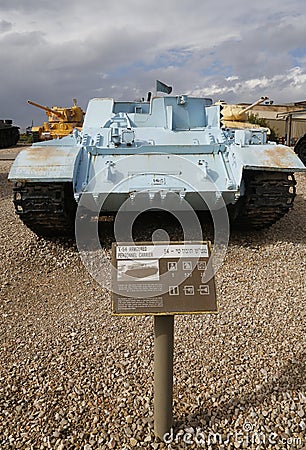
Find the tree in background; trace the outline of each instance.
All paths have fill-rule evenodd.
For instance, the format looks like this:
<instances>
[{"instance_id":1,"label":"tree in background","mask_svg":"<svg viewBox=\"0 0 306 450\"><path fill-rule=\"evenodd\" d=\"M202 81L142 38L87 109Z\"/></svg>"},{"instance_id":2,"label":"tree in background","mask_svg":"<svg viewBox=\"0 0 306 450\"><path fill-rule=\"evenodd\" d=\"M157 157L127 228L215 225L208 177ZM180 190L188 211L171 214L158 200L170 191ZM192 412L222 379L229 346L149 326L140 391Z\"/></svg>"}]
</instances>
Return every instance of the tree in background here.
<instances>
[{"instance_id":1,"label":"tree in background","mask_svg":"<svg viewBox=\"0 0 306 450\"><path fill-rule=\"evenodd\" d=\"M267 119L259 117L258 114L252 113L251 111L248 116L248 120L250 123L258 125L265 128L269 128L271 132L269 136L269 140L272 141L278 142L279 137L276 130L270 126L267 120Z\"/></svg>"}]
</instances>

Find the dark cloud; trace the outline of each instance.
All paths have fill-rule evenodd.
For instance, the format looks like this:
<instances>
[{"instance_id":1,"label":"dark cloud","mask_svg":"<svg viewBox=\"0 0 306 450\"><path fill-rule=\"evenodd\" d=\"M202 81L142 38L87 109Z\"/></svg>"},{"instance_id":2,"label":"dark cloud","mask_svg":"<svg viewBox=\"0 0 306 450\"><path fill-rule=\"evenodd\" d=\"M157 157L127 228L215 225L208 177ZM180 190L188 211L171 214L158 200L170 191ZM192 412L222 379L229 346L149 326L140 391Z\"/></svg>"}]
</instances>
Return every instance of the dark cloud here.
<instances>
[{"instance_id":1,"label":"dark cloud","mask_svg":"<svg viewBox=\"0 0 306 450\"><path fill-rule=\"evenodd\" d=\"M42 32L38 31L33 31L31 32L15 32L7 33L1 40L1 45L5 46L9 49L15 49L19 47L25 47L29 49L32 47L36 47L42 43L46 43ZM3 54L8 54L4 48Z\"/></svg>"},{"instance_id":2,"label":"dark cloud","mask_svg":"<svg viewBox=\"0 0 306 450\"><path fill-rule=\"evenodd\" d=\"M131 0L127 2L120 2L93 0L89 3L77 0L73 3L63 0L46 1L30 0L23 2L15 0L2 0L0 6L0 77L1 81L0 100L0 117L10 116L24 126L33 120L38 123L45 119L45 114L26 104L28 98L47 105L70 105L73 97L77 97L81 106L85 108L89 99L96 96L112 96L118 99L132 99L145 96L147 91L154 89L156 78L174 86L174 93L188 93L207 96L217 99L221 97L228 101L251 101L263 95L268 95L278 101L304 100L303 96L306 91L304 28L306 13L304 0L273 0L248 4L243 0L233 0L230 5L224 0L215 0L213 5L195 0L181 0L157 1Z\"/></svg>"},{"instance_id":3,"label":"dark cloud","mask_svg":"<svg viewBox=\"0 0 306 450\"><path fill-rule=\"evenodd\" d=\"M58 0L54 0L51 2L48 0L29 0L25 1L15 0L1 0L0 10L5 11L19 11L23 13L28 13L30 16L34 12L38 10L42 10L46 11L55 9L59 10L61 5L65 11L64 2Z\"/></svg>"},{"instance_id":4,"label":"dark cloud","mask_svg":"<svg viewBox=\"0 0 306 450\"><path fill-rule=\"evenodd\" d=\"M13 23L3 20L1 20L0 23L0 33L4 33L11 30L13 25L11 24Z\"/></svg>"}]
</instances>

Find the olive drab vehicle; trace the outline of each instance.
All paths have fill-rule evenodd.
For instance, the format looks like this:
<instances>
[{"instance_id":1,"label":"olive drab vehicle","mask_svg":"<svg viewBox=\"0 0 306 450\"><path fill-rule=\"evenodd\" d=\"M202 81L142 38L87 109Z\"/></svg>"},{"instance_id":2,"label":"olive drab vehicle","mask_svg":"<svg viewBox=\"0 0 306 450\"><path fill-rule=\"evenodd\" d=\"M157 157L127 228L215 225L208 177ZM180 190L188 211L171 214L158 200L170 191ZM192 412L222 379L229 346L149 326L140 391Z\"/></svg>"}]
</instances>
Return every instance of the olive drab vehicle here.
<instances>
[{"instance_id":1,"label":"olive drab vehicle","mask_svg":"<svg viewBox=\"0 0 306 450\"><path fill-rule=\"evenodd\" d=\"M13 125L11 119L0 119L0 148L7 148L16 145L19 139L20 135L19 131L19 127Z\"/></svg>"},{"instance_id":2,"label":"olive drab vehicle","mask_svg":"<svg viewBox=\"0 0 306 450\"><path fill-rule=\"evenodd\" d=\"M297 154L304 164L306 167L306 134L305 134L299 138L295 145L294 150Z\"/></svg>"},{"instance_id":3,"label":"olive drab vehicle","mask_svg":"<svg viewBox=\"0 0 306 450\"><path fill-rule=\"evenodd\" d=\"M48 117L48 122L44 122L41 126L31 128L31 132L33 137L33 141L36 142L58 138L61 138L70 134L74 128L82 128L85 112L77 104L76 99L73 99L73 106L68 108L55 106L51 108L44 106L29 100L28 103L45 111Z\"/></svg>"},{"instance_id":4,"label":"olive drab vehicle","mask_svg":"<svg viewBox=\"0 0 306 450\"><path fill-rule=\"evenodd\" d=\"M211 99L190 97L186 95L151 96L147 101L116 101L111 98L95 98L89 102L81 131L75 130L69 136L47 142L37 143L19 153L10 170L9 179L14 183L14 201L16 212L24 223L40 236L61 235L73 232L77 205L84 199L88 199L87 206L94 211L98 203L100 215L116 214L129 201L134 202L141 197L146 204L161 208L165 202L177 201L190 206L197 211L208 209L208 204L199 197L206 198L217 210L221 197L228 208L233 225L249 229L268 227L282 217L292 208L295 196L295 172L306 171L303 164L291 148L268 141L267 131L262 129L222 127L222 113L220 105L214 105Z\"/></svg>"}]
</instances>

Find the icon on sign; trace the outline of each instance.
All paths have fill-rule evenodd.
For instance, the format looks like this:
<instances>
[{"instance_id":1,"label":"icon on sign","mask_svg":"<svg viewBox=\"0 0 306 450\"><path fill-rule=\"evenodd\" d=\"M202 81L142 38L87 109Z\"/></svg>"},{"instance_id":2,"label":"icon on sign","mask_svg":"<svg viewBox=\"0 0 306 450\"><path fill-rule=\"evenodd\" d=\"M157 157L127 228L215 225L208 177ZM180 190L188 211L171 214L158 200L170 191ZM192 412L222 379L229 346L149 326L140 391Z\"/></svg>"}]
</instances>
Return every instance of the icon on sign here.
<instances>
[{"instance_id":1,"label":"icon on sign","mask_svg":"<svg viewBox=\"0 0 306 450\"><path fill-rule=\"evenodd\" d=\"M198 271L199 270L205 270L207 265L206 266L206 261L199 261L197 264Z\"/></svg>"},{"instance_id":2,"label":"icon on sign","mask_svg":"<svg viewBox=\"0 0 306 450\"><path fill-rule=\"evenodd\" d=\"M179 295L179 287L177 286L169 286L169 295L173 296L178 295Z\"/></svg>"},{"instance_id":3,"label":"icon on sign","mask_svg":"<svg viewBox=\"0 0 306 450\"><path fill-rule=\"evenodd\" d=\"M198 290L200 295L209 295L209 286L207 285L200 285Z\"/></svg>"},{"instance_id":4,"label":"icon on sign","mask_svg":"<svg viewBox=\"0 0 306 450\"><path fill-rule=\"evenodd\" d=\"M192 269L192 262L190 261L183 261L182 266L184 271L191 271Z\"/></svg>"},{"instance_id":5,"label":"icon on sign","mask_svg":"<svg viewBox=\"0 0 306 450\"><path fill-rule=\"evenodd\" d=\"M168 271L177 271L177 262L168 262Z\"/></svg>"},{"instance_id":6,"label":"icon on sign","mask_svg":"<svg viewBox=\"0 0 306 450\"><path fill-rule=\"evenodd\" d=\"M194 286L192 285L188 286L184 286L184 294L187 295L194 295Z\"/></svg>"}]
</instances>

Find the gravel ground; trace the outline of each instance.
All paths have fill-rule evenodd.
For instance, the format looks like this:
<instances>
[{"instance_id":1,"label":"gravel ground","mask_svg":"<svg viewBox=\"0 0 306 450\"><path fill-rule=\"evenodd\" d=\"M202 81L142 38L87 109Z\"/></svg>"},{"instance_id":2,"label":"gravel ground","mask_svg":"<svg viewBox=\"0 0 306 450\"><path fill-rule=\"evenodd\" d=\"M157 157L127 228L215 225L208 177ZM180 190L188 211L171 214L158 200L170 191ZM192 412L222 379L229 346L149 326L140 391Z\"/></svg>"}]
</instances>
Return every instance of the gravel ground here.
<instances>
[{"instance_id":1,"label":"gravel ground","mask_svg":"<svg viewBox=\"0 0 306 450\"><path fill-rule=\"evenodd\" d=\"M236 232L232 234L225 262L216 276L220 310L218 315L175 316L175 334L173 435L167 436L167 444L155 439L153 429L153 317L115 317L111 315L110 295L93 280L80 261L74 242L61 240L46 241L38 238L22 224L14 212L7 175L11 161L0 161L0 302L1 314L0 325L1 339L0 362L0 449L126 449L194 448L223 449L243 448L254 449L306 449L306 380L305 373L306 355L305 346L306 192L305 175L297 175L298 187L294 210L267 231L244 234ZM112 240L111 231L106 227L106 243Z\"/></svg>"}]
</instances>

